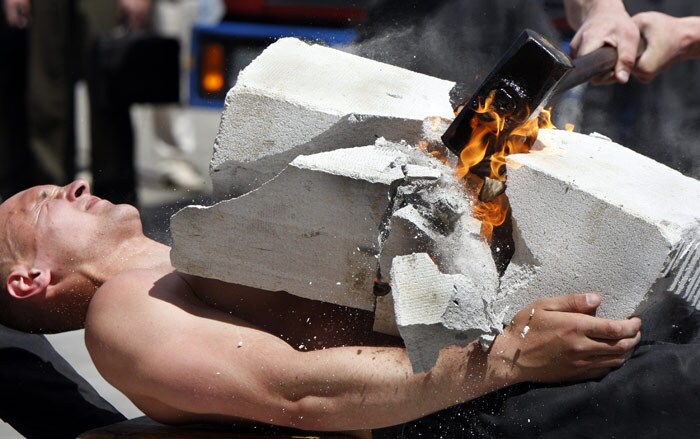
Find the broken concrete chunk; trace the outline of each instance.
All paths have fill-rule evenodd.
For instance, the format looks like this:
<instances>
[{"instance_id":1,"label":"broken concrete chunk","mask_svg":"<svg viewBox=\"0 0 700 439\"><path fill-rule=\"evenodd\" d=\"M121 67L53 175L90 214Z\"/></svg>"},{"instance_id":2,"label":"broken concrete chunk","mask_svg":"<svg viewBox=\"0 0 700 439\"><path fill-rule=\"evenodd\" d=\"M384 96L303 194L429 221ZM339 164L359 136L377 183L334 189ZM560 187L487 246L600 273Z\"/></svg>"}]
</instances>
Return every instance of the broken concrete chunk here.
<instances>
[{"instance_id":1,"label":"broken concrete chunk","mask_svg":"<svg viewBox=\"0 0 700 439\"><path fill-rule=\"evenodd\" d=\"M381 222L390 200L388 185L359 180L292 165L258 189L235 199L223 201L208 208L187 207L172 217L171 226L174 243L171 259L175 267L186 273L273 291L285 291L299 296L367 310L374 310L373 282L377 269L378 235ZM348 210L347 206L363 206Z\"/></svg>"},{"instance_id":2,"label":"broken concrete chunk","mask_svg":"<svg viewBox=\"0 0 700 439\"><path fill-rule=\"evenodd\" d=\"M434 155L444 158L451 157L455 160L453 165L456 164L456 158L447 148L443 143L441 137L447 129L451 123L453 118L446 119L438 116L434 116L424 119L422 136L420 144L427 154L436 154Z\"/></svg>"},{"instance_id":3,"label":"broken concrete chunk","mask_svg":"<svg viewBox=\"0 0 700 439\"><path fill-rule=\"evenodd\" d=\"M255 166L256 161L278 155L298 146L306 144L349 114L373 116L383 119L405 119L417 121L422 128L423 119L429 116L453 117L448 95L453 83L317 45L309 45L293 38L285 38L272 44L240 73L235 86L228 94L210 165L215 197L219 199L230 194L242 194L260 185L275 175L291 160L270 160L263 166ZM404 137L393 137L390 129L371 133L394 140L409 139ZM336 149L365 145L372 142L365 138L358 143L338 144ZM295 155L312 153L315 151L297 151ZM240 176L236 175L239 169L247 170ZM270 171L270 164L277 165Z\"/></svg>"},{"instance_id":4,"label":"broken concrete chunk","mask_svg":"<svg viewBox=\"0 0 700 439\"><path fill-rule=\"evenodd\" d=\"M402 168L408 158L406 154L391 146L382 146L378 141L378 144L361 147L337 150L307 156L301 155L291 162L292 166L305 169L343 176L356 180L363 180L373 183L378 183L389 185L398 180L402 180L405 176Z\"/></svg>"},{"instance_id":5,"label":"broken concrete chunk","mask_svg":"<svg viewBox=\"0 0 700 439\"><path fill-rule=\"evenodd\" d=\"M430 180L437 180L442 176L442 172L440 170L424 166L409 164L405 166L404 170L406 178L410 181L423 179Z\"/></svg>"},{"instance_id":6,"label":"broken concrete chunk","mask_svg":"<svg viewBox=\"0 0 700 439\"><path fill-rule=\"evenodd\" d=\"M392 292L395 305L396 321L405 344L415 373L429 371L435 365L441 348L457 345L463 346L476 339L483 334L491 333L496 328L500 329L502 319L493 312L489 305L496 291L485 291L478 279L471 279L461 274L453 275L442 274L430 257L424 253L394 257L391 270L392 282Z\"/></svg>"},{"instance_id":7,"label":"broken concrete chunk","mask_svg":"<svg viewBox=\"0 0 700 439\"><path fill-rule=\"evenodd\" d=\"M517 310L538 297L574 292L597 291L603 294L603 302L598 315L610 318L623 318L640 313L672 295L677 295L696 308L700 302L700 263L697 250L700 239L700 183L639 154L605 139L557 130L541 130L531 153L508 156L508 195L512 209L515 231L515 254L502 282L503 293L512 309Z\"/></svg>"},{"instance_id":8,"label":"broken concrete chunk","mask_svg":"<svg viewBox=\"0 0 700 439\"><path fill-rule=\"evenodd\" d=\"M396 187L405 181L404 167L413 161L413 154L421 155L404 143L393 143L379 138L374 145L330 151L307 156L299 156L279 175L257 189L235 199L223 201L209 208L186 208L174 216L171 222L174 246L171 258L177 268L187 273L274 291L283 290L299 296L372 311L376 300L373 291L374 279L378 272L381 247L393 203Z\"/></svg>"},{"instance_id":9,"label":"broken concrete chunk","mask_svg":"<svg viewBox=\"0 0 700 439\"><path fill-rule=\"evenodd\" d=\"M271 153L260 158L246 161L230 160L211 168L210 172L215 182L213 195L215 200L227 199L247 193L273 178L296 157L303 154L310 155L322 152L372 144L379 137L397 140L405 139L417 141L421 135L421 121L386 117L349 115L342 118L320 134L305 142L278 153Z\"/></svg>"},{"instance_id":10,"label":"broken concrete chunk","mask_svg":"<svg viewBox=\"0 0 700 439\"><path fill-rule=\"evenodd\" d=\"M452 168L414 148L409 148L409 162L403 168L405 179L396 188L396 193L390 218L387 222L388 237L384 243L380 266L385 280L389 279L391 261L394 256L420 252L425 252L438 262L442 270L449 273L471 273L472 267L480 271L480 277L491 286L497 285L498 276L493 263L490 250L480 234L480 222L472 218L470 199L461 182L454 178ZM466 264L465 254L470 261Z\"/></svg>"}]
</instances>

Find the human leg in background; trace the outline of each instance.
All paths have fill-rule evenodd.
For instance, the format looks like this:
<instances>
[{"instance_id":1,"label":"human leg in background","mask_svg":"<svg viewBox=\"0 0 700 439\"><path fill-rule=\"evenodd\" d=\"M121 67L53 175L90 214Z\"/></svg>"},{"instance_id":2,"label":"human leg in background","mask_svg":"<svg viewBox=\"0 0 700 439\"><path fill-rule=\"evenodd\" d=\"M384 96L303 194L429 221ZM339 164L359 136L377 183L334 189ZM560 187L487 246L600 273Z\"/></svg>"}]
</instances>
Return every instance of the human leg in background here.
<instances>
[{"instance_id":1,"label":"human leg in background","mask_svg":"<svg viewBox=\"0 0 700 439\"><path fill-rule=\"evenodd\" d=\"M153 107L154 133L157 139L153 146L157 161L155 172L161 182L173 187L197 191L204 190L207 178L201 174L193 163L191 156L196 146L194 123L190 114L179 105L158 105ZM154 30L161 35L177 38L180 43L180 85L180 100L183 105L189 99L189 70L192 27L200 20L202 0L175 0L155 3L153 21ZM222 17L214 16L207 19L217 21Z\"/></svg>"},{"instance_id":2,"label":"human leg in background","mask_svg":"<svg viewBox=\"0 0 700 439\"><path fill-rule=\"evenodd\" d=\"M41 182L65 185L75 177L74 87L77 80L84 75L93 44L97 36L114 28L118 22L117 0L106 0L98 2L83 0L33 0L32 5L32 19L30 27L30 38L29 83L30 145L38 160L40 171L47 176ZM128 105L117 102L96 103L90 98L91 142L91 165L95 194L120 202L136 203L136 176L134 167L133 136ZM88 90L95 79L88 77Z\"/></svg>"},{"instance_id":3,"label":"human leg in background","mask_svg":"<svg viewBox=\"0 0 700 439\"><path fill-rule=\"evenodd\" d=\"M29 136L30 147L37 158L39 168L45 179L42 183L65 185L73 179L75 172L75 150L73 88L79 74L80 66L77 47L78 29L75 12L75 2L71 0L33 0L31 10L31 22L29 28L29 59L28 84Z\"/></svg>"},{"instance_id":4,"label":"human leg in background","mask_svg":"<svg viewBox=\"0 0 700 439\"><path fill-rule=\"evenodd\" d=\"M7 24L4 17L0 12L0 57L3 61L0 65L0 128L0 196L4 199L24 189L43 182L37 169L33 152L29 148L27 130L27 30L11 28Z\"/></svg>"},{"instance_id":5,"label":"human leg in background","mask_svg":"<svg viewBox=\"0 0 700 439\"><path fill-rule=\"evenodd\" d=\"M82 49L82 56L86 63L86 75L90 100L91 171L93 182L92 189L95 194L117 203L137 204L137 179L134 158L134 137L130 112L130 104L122 100L117 96L96 96L97 90L108 84L103 82L101 87L97 87L97 82L103 79L98 76L103 73L95 68L94 59L97 38L113 30L119 23L117 0L98 1L84 0L80 3L80 13L86 23Z\"/></svg>"}]
</instances>

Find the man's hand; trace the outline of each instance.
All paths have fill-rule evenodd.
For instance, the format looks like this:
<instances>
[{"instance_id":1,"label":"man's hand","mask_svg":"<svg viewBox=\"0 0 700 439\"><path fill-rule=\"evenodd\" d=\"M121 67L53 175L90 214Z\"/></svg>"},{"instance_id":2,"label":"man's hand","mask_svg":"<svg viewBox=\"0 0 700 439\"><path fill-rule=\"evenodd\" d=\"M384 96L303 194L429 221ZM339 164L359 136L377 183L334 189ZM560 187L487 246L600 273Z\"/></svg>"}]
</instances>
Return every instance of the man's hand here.
<instances>
[{"instance_id":1,"label":"man's hand","mask_svg":"<svg viewBox=\"0 0 700 439\"><path fill-rule=\"evenodd\" d=\"M633 349L639 341L641 321L637 318L618 321L599 318L593 316L600 302L600 296L591 292L538 300L517 314L503 335L497 337L489 353L489 369L506 382L513 383L526 381L541 382L556 382L588 379L603 376L613 368L621 366L631 354Z\"/></svg>"},{"instance_id":2,"label":"man's hand","mask_svg":"<svg viewBox=\"0 0 700 439\"><path fill-rule=\"evenodd\" d=\"M145 26L148 22L152 4L151 0L119 0L119 14L129 28L135 29L139 29Z\"/></svg>"},{"instance_id":3,"label":"man's hand","mask_svg":"<svg viewBox=\"0 0 700 439\"><path fill-rule=\"evenodd\" d=\"M24 28L29 24L30 0L3 0L3 8L5 16L9 25L18 28Z\"/></svg>"},{"instance_id":4,"label":"man's hand","mask_svg":"<svg viewBox=\"0 0 700 439\"><path fill-rule=\"evenodd\" d=\"M632 73L642 82L650 82L658 73L680 61L700 56L700 46L698 32L700 32L700 17L687 17L679 18L656 12L642 12L631 18L639 29L647 44Z\"/></svg>"},{"instance_id":5,"label":"man's hand","mask_svg":"<svg viewBox=\"0 0 700 439\"><path fill-rule=\"evenodd\" d=\"M640 42L640 33L638 28L627 12L621 0L566 0L567 14L570 23L577 31L571 42L572 56L574 57L585 55L605 45L616 47L618 54L618 59L613 73L597 78L593 82L599 84L618 82L626 83L634 67Z\"/></svg>"}]
</instances>

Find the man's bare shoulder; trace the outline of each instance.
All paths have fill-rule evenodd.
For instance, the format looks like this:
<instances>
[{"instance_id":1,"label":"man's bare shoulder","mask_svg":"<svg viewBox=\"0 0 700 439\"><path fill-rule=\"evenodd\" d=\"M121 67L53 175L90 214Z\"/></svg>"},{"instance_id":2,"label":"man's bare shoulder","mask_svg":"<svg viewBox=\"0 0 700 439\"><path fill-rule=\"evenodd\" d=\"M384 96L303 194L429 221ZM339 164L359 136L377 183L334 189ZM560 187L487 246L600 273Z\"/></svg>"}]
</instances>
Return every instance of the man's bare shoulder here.
<instances>
[{"instance_id":1,"label":"man's bare shoulder","mask_svg":"<svg viewBox=\"0 0 700 439\"><path fill-rule=\"evenodd\" d=\"M124 314L131 314L132 308L143 309L145 302L149 302L152 294L167 287L171 288L177 283L168 279L174 275L173 269L135 269L125 271L115 276L103 284L97 291L91 301L87 317L86 326L93 326L114 321L114 317Z\"/></svg>"},{"instance_id":2,"label":"man's bare shoulder","mask_svg":"<svg viewBox=\"0 0 700 439\"><path fill-rule=\"evenodd\" d=\"M102 374L114 376L119 374L123 363L137 360L158 345L160 336L168 332L169 327L175 326L189 315L182 308L174 305L179 302L186 302L187 286L173 270L158 269L154 270L130 270L119 274L101 286L94 296L90 304L85 325L85 342L94 362Z\"/></svg>"}]
</instances>

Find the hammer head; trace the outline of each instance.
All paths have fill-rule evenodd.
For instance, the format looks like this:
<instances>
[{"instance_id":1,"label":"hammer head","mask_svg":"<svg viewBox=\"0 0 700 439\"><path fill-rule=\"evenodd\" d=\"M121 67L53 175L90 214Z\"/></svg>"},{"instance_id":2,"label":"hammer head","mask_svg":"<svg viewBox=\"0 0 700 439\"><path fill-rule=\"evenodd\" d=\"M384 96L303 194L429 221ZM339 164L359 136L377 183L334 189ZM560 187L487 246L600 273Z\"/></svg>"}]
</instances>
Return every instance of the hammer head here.
<instances>
[{"instance_id":1,"label":"hammer head","mask_svg":"<svg viewBox=\"0 0 700 439\"><path fill-rule=\"evenodd\" d=\"M542 36L531 30L524 30L481 84L476 92L465 102L463 109L444 133L442 139L445 145L458 156L467 144L472 134L471 120L479 115L476 111L493 92L493 109L506 120L504 131L505 135L531 118L537 116L561 80L573 67L570 59Z\"/></svg>"}]
</instances>

